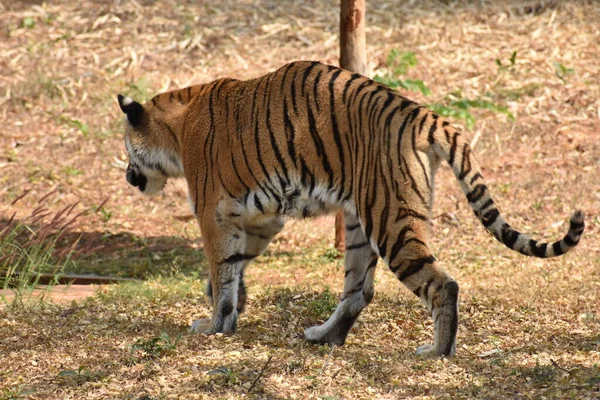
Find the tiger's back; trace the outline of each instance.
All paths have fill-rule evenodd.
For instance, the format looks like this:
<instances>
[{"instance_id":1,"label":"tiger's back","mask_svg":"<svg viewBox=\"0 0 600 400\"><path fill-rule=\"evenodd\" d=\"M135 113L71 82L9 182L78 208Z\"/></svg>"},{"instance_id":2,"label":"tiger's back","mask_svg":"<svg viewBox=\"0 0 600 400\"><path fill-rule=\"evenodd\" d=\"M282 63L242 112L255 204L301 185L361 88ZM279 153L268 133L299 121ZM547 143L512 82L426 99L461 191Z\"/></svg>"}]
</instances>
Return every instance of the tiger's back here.
<instances>
[{"instance_id":1,"label":"tiger's back","mask_svg":"<svg viewBox=\"0 0 600 400\"><path fill-rule=\"evenodd\" d=\"M351 326L373 295L373 274L378 257L382 257L393 273L420 298L432 313L435 323L435 343L421 348L423 354L450 355L454 353L457 322L458 284L439 267L428 246L428 226L432 204L435 171L443 158L450 164L475 214L500 242L523 254L544 257L562 254L577 244L583 230L583 215L578 211L572 216L570 230L562 240L550 244L537 242L511 228L501 216L484 182L478 165L466 141L447 121L386 87L359 75L315 62L295 62L257 79L246 81L227 79L160 95L144 106L120 97L120 103L130 122L126 142L130 158L129 181L133 184L154 174L160 179L175 175L173 166L181 165L177 172L186 176L191 202L201 227L210 264L211 291L215 309L211 321L196 323L192 329L209 333L234 331L246 297L243 278L246 265L264 250L274 235L282 229L285 217L310 217L342 208L345 213L347 242L344 291L340 304L326 324L308 329L305 334L308 340L321 343L343 343Z\"/></svg>"}]
</instances>

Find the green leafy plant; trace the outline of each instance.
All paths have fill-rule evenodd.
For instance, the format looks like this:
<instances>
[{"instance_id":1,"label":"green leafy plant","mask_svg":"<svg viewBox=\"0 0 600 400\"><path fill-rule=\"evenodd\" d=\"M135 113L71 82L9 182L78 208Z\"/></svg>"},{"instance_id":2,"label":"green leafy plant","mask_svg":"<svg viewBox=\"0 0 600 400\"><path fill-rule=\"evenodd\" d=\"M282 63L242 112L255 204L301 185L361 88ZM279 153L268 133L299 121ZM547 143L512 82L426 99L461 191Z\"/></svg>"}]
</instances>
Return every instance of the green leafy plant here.
<instances>
[{"instance_id":1,"label":"green leafy plant","mask_svg":"<svg viewBox=\"0 0 600 400\"><path fill-rule=\"evenodd\" d=\"M497 113L506 115L510 120L514 120L514 115L509 111L507 107L500 106L489 100L480 98L472 100L467 98L464 98L460 92L455 92L447 96L448 100L447 104L429 104L428 107L437 114L447 117L451 117L465 121L467 128L472 129L475 123L475 118L469 110L473 108L485 109Z\"/></svg>"},{"instance_id":2,"label":"green leafy plant","mask_svg":"<svg viewBox=\"0 0 600 400\"><path fill-rule=\"evenodd\" d=\"M174 341L166 332L162 332L158 337L154 337L147 339L139 339L131 346L130 355L130 361L133 362L137 353L141 353L138 359L148 359L157 358L174 352L181 337L180 333Z\"/></svg>"},{"instance_id":3,"label":"green leafy plant","mask_svg":"<svg viewBox=\"0 0 600 400\"><path fill-rule=\"evenodd\" d=\"M506 115L509 119L514 120L514 116L510 113L506 107L498 105L490 100L482 98L472 99L464 98L459 90L447 95L445 104L435 103L429 104L426 106L436 113L443 116L458 119L464 121L468 129L472 129L476 120L470 109L476 108L483 109ZM381 74L376 74L373 79L394 89L400 88L421 93L426 96L432 93L422 80L401 79L400 76L407 74L409 69L417 65L416 55L411 51L401 52L396 49L392 49L389 54L386 63L387 66ZM496 61L499 71L503 71L512 68L516 65L517 52L515 50L511 55L508 65L504 65L498 58Z\"/></svg>"},{"instance_id":4,"label":"green leafy plant","mask_svg":"<svg viewBox=\"0 0 600 400\"><path fill-rule=\"evenodd\" d=\"M27 29L31 29L35 27L35 21L33 17L29 16L27 17L25 17L22 22L22 26Z\"/></svg>"},{"instance_id":5,"label":"green leafy plant","mask_svg":"<svg viewBox=\"0 0 600 400\"><path fill-rule=\"evenodd\" d=\"M225 384L230 385L235 385L238 381L238 379L234 371L227 367L222 366L207 372L208 377L209 376L223 376L225 379Z\"/></svg>"},{"instance_id":6,"label":"green leafy plant","mask_svg":"<svg viewBox=\"0 0 600 400\"><path fill-rule=\"evenodd\" d=\"M501 60L500 59L496 59L495 61L497 66L498 66L498 71L505 71L513 68L516 64L517 51L513 51L510 58L509 59L509 64L503 64Z\"/></svg>"},{"instance_id":7,"label":"green leafy plant","mask_svg":"<svg viewBox=\"0 0 600 400\"><path fill-rule=\"evenodd\" d=\"M555 71L555 75L564 83L566 83L566 77L575 73L575 71L573 68L569 68L559 62L555 61L551 64L553 64Z\"/></svg>"},{"instance_id":8,"label":"green leafy plant","mask_svg":"<svg viewBox=\"0 0 600 400\"><path fill-rule=\"evenodd\" d=\"M394 89L400 88L411 91L420 92L424 95L430 95L431 93L423 81L410 79L400 79L399 76L407 74L410 68L417 65L417 60L415 54L409 51L401 52L396 49L390 51L387 60L387 67L382 75L376 74L373 79L377 82L384 84Z\"/></svg>"}]
</instances>

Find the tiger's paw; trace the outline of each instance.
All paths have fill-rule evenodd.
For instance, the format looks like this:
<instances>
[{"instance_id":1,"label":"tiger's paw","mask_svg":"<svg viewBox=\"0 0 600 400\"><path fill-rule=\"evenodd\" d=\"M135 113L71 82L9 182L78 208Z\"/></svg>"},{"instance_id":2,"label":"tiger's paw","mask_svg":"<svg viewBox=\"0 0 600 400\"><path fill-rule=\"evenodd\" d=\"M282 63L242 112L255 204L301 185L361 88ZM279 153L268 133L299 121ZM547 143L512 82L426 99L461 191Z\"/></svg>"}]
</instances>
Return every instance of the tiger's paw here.
<instances>
[{"instance_id":1,"label":"tiger's paw","mask_svg":"<svg viewBox=\"0 0 600 400\"><path fill-rule=\"evenodd\" d=\"M416 351L416 355L419 357L426 358L433 357L437 356L437 351L435 350L435 346L432 344L426 344L419 346Z\"/></svg>"},{"instance_id":2,"label":"tiger's paw","mask_svg":"<svg viewBox=\"0 0 600 400\"><path fill-rule=\"evenodd\" d=\"M189 331L195 333L199 333L211 335L215 333L214 329L212 327L211 319L209 318L206 318L202 319L194 320L192 324L189 329Z\"/></svg>"},{"instance_id":3,"label":"tiger's paw","mask_svg":"<svg viewBox=\"0 0 600 400\"><path fill-rule=\"evenodd\" d=\"M323 324L319 326L314 326L306 329L304 332L305 339L309 342L315 344L329 344L342 345L345 343L346 335L341 334L335 330L325 330Z\"/></svg>"},{"instance_id":4,"label":"tiger's paw","mask_svg":"<svg viewBox=\"0 0 600 400\"><path fill-rule=\"evenodd\" d=\"M455 355L455 346L453 346L448 354L443 354L438 352L434 344L426 344L418 347L416 351L416 355L423 358L438 357L451 357Z\"/></svg>"}]
</instances>

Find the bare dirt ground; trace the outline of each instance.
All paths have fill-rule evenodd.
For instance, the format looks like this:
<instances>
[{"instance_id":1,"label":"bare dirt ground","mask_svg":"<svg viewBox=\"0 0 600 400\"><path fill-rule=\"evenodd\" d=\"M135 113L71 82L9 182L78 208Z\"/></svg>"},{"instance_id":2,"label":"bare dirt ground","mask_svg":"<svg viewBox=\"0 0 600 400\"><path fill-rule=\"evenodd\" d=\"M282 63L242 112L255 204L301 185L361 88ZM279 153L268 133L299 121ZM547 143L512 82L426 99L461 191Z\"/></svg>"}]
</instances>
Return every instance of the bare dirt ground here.
<instances>
[{"instance_id":1,"label":"bare dirt ground","mask_svg":"<svg viewBox=\"0 0 600 400\"><path fill-rule=\"evenodd\" d=\"M201 240L195 222L177 218L189 214L184 185L171 182L164 195L148 201L124 182L126 159L116 94L121 92L143 101L164 90L223 77L252 78L295 59L315 59L337 64L339 3L316 1L221 1L215 2L147 1L56 1L52 2L0 1L0 219L25 218L47 192L56 191L44 201L52 211L78 201L77 211L88 211L77 228L83 243L96 250L74 263L80 271L136 277L162 276L141 284L104 288L87 301L67 306L47 305L33 310L7 306L0 308L0 400L22 396L43 399L117 398L140 399L171 398L592 398L600 398L600 57L600 3L593 1L412 1L406 2L368 1L367 22L368 55L372 72L383 66L390 49L412 50L419 62L407 77L423 80L433 92L429 97L407 92L408 97L427 103L444 102L448 94L460 90L462 96L473 99L485 95L510 109L516 121L487 111L474 112L478 123L469 132L490 187L510 223L521 230L548 241L565 233L570 212L576 207L586 211L586 231L579 247L560 259L538 260L515 255L491 239L475 219L447 167L439 171L432 234L435 255L461 285L461 316L457 357L449 360L422 360L412 355L417 345L431 340L432 326L424 309L380 265L375 297L343 347L312 346L302 341L302 329L327 318L341 290L343 271L331 251L333 220L292 221L249 272L250 301L236 335L207 337L185 332L191 320L211 313L202 294L205 275ZM515 65L508 62L516 50ZM27 189L28 195L12 204Z\"/></svg>"}]
</instances>

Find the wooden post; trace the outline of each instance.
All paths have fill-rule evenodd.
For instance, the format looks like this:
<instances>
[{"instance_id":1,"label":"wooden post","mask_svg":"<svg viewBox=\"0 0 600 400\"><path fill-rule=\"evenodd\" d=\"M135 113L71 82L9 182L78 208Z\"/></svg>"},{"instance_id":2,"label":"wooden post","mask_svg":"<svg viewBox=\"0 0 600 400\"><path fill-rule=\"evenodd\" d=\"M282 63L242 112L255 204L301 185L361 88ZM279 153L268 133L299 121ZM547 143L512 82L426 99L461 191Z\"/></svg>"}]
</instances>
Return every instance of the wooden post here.
<instances>
[{"instance_id":1,"label":"wooden post","mask_svg":"<svg viewBox=\"0 0 600 400\"><path fill-rule=\"evenodd\" d=\"M340 67L363 75L367 75L366 43L365 26L365 0L341 0L340 25ZM345 230L344 215L341 210L336 216L335 223L335 241L334 245L338 251L343 252L345 249Z\"/></svg>"}]
</instances>

